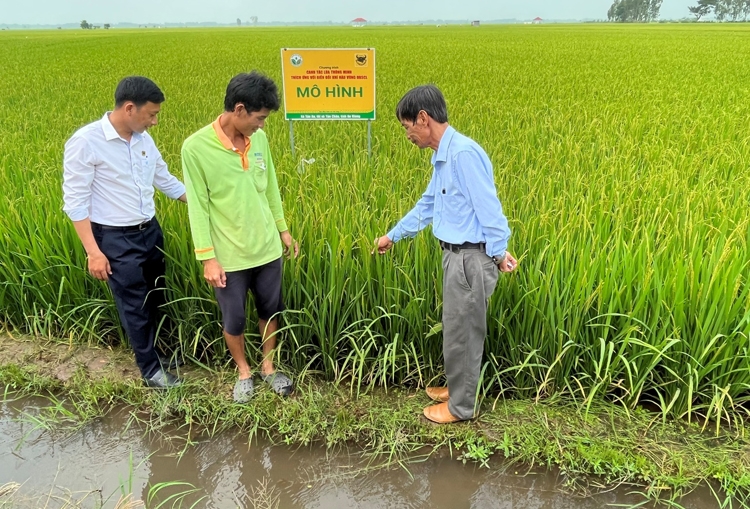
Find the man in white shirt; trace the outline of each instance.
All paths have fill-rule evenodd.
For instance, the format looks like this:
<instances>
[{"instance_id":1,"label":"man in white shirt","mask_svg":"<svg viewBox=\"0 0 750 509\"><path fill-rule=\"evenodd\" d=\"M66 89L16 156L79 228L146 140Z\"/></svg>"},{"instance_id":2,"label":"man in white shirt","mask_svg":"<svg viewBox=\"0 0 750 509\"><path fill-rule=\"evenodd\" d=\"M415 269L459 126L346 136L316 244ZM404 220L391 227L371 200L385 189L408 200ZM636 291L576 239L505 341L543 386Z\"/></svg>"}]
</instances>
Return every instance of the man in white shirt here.
<instances>
[{"instance_id":1,"label":"man in white shirt","mask_svg":"<svg viewBox=\"0 0 750 509\"><path fill-rule=\"evenodd\" d=\"M154 186L171 198L186 201L184 185L168 172L167 166L146 129L158 123L157 116L165 96L155 83L145 77L129 76L120 81L115 92L115 109L96 121L80 129L66 142L64 156L63 209L71 219L87 253L89 274L100 280L107 281L113 293L120 318L135 354L136 362L147 385L158 388L168 388L180 385L181 381L163 366L154 348L160 306L164 301L165 258L163 251L163 234L155 217Z\"/></svg>"}]
</instances>

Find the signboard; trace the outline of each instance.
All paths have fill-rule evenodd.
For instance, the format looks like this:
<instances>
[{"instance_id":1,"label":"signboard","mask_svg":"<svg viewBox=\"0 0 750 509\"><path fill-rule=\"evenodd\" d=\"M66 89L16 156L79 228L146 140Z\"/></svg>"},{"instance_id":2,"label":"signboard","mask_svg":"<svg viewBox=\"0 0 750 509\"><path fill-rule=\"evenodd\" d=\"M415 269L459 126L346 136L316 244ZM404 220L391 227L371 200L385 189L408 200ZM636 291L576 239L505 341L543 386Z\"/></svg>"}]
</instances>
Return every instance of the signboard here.
<instances>
[{"instance_id":1,"label":"signboard","mask_svg":"<svg viewBox=\"0 0 750 509\"><path fill-rule=\"evenodd\" d=\"M281 49L285 120L375 120L375 49Z\"/></svg>"}]
</instances>

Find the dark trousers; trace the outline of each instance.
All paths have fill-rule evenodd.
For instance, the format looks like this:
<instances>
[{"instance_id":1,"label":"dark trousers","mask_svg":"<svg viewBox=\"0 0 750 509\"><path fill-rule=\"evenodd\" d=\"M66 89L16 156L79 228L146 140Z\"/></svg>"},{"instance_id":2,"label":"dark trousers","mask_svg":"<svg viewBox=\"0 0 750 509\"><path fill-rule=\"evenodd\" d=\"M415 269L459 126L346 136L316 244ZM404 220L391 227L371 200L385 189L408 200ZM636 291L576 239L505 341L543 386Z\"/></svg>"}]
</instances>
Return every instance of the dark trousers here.
<instances>
[{"instance_id":1,"label":"dark trousers","mask_svg":"<svg viewBox=\"0 0 750 509\"><path fill-rule=\"evenodd\" d=\"M156 332L160 316L159 306L165 302L165 257L163 251L164 243L162 231L155 217L144 229L132 228L115 228L92 223L93 234L99 247L109 261L111 270L108 283L113 293L120 319L135 355L136 362L143 376L149 378L161 367L154 346Z\"/></svg>"}]
</instances>

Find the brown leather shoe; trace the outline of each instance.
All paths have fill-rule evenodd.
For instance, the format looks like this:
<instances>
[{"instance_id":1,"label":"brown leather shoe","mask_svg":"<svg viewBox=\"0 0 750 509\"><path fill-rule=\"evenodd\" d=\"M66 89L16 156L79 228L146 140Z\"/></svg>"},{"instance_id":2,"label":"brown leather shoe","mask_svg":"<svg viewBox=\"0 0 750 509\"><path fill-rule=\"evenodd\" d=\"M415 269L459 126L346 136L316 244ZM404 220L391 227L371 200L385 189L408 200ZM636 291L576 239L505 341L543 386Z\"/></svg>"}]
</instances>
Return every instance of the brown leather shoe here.
<instances>
[{"instance_id":1,"label":"brown leather shoe","mask_svg":"<svg viewBox=\"0 0 750 509\"><path fill-rule=\"evenodd\" d=\"M448 387L426 387L425 390L426 395L431 399L438 402L447 402L449 398L449 392Z\"/></svg>"},{"instance_id":2,"label":"brown leather shoe","mask_svg":"<svg viewBox=\"0 0 750 509\"><path fill-rule=\"evenodd\" d=\"M431 421L440 424L454 423L463 420L452 415L448 408L448 402L444 402L431 406L425 407L423 413L426 418Z\"/></svg>"}]
</instances>

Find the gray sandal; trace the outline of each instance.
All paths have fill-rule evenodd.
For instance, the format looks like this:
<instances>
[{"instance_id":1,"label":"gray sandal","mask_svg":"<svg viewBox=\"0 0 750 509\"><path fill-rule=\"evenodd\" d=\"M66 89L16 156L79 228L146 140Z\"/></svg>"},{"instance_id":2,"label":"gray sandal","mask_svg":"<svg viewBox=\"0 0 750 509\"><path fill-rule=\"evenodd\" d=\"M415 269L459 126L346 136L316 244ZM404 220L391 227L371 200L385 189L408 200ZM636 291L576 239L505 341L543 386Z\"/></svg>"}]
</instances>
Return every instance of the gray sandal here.
<instances>
[{"instance_id":1,"label":"gray sandal","mask_svg":"<svg viewBox=\"0 0 750 509\"><path fill-rule=\"evenodd\" d=\"M241 379L237 381L234 387L233 394L233 398L235 402L240 403L247 403L252 398L254 391L254 386L253 382L252 377L247 379Z\"/></svg>"},{"instance_id":2,"label":"gray sandal","mask_svg":"<svg viewBox=\"0 0 750 509\"><path fill-rule=\"evenodd\" d=\"M293 388L293 384L291 379L282 373L277 371L267 375L261 375L262 380L270 385L272 390L276 393L282 396L289 396L292 392Z\"/></svg>"}]
</instances>

